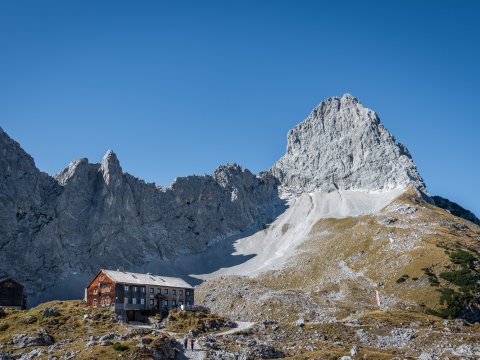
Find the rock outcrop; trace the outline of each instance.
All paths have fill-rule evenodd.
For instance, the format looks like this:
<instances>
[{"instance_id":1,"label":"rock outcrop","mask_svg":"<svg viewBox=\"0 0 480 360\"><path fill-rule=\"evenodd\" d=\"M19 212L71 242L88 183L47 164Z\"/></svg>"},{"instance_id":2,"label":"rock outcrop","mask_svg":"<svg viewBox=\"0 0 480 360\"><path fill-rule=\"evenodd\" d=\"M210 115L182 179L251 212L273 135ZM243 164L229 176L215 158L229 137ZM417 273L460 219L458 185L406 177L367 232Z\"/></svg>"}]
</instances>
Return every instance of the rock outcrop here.
<instances>
[{"instance_id":1,"label":"rock outcrop","mask_svg":"<svg viewBox=\"0 0 480 360\"><path fill-rule=\"evenodd\" d=\"M421 192L425 192L425 185L412 160L411 156L406 147L396 141L394 137L385 129L376 113L365 107L354 97L346 93L342 98L333 97L321 102L304 121L289 131L286 153L270 170L283 185L300 192L347 190L375 191L402 188L413 186Z\"/></svg>"},{"instance_id":2,"label":"rock outcrop","mask_svg":"<svg viewBox=\"0 0 480 360\"><path fill-rule=\"evenodd\" d=\"M433 196L432 198L435 204L435 205L448 211L452 214L456 216L472 222L480 226L480 220L470 211L462 207L456 203L449 200L440 196Z\"/></svg>"}]
</instances>

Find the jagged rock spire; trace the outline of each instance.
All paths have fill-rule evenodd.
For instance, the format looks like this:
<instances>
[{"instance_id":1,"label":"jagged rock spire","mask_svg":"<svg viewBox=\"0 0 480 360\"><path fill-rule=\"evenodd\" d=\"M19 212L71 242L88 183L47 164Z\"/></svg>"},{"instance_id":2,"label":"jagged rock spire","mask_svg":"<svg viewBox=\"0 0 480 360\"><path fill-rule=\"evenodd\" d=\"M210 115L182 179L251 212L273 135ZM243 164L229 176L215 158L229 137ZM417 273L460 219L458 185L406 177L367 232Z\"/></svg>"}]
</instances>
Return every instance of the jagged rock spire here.
<instances>
[{"instance_id":1,"label":"jagged rock spire","mask_svg":"<svg viewBox=\"0 0 480 360\"><path fill-rule=\"evenodd\" d=\"M102 160L100 170L102 172L106 185L110 184L114 178L119 178L122 174L122 169L119 161L116 155L113 150L109 149L104 156Z\"/></svg>"}]
</instances>

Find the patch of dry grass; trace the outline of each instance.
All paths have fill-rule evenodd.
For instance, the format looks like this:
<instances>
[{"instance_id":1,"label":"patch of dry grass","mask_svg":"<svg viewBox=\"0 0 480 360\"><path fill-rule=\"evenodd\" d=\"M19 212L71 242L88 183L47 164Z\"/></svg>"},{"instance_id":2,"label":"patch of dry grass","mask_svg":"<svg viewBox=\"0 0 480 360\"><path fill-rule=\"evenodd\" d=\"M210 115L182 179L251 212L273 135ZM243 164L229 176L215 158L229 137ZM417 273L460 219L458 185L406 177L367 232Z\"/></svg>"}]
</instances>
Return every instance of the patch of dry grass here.
<instances>
[{"instance_id":1,"label":"patch of dry grass","mask_svg":"<svg viewBox=\"0 0 480 360\"><path fill-rule=\"evenodd\" d=\"M90 308L82 301L51 301L28 310L18 310L6 309L6 316L0 320L0 340L6 346L1 350L5 352L10 351L14 353L25 352L26 349L15 349L7 343L14 335L22 333L31 334L40 328L45 329L48 334L53 337L55 342L70 340L69 349L84 349L86 340L90 335L99 336L112 331L120 333L125 333L127 329L124 325L115 321L113 312L108 309L96 308ZM59 316L45 317L41 314L46 307L53 307L57 308L60 314ZM95 351L109 351L105 346L100 349L95 349ZM88 319L84 320L84 315L88 315Z\"/></svg>"},{"instance_id":2,"label":"patch of dry grass","mask_svg":"<svg viewBox=\"0 0 480 360\"><path fill-rule=\"evenodd\" d=\"M191 311L187 310L183 311L178 309L174 309L169 312L167 320L166 330L173 332L185 334L191 331L199 333L205 333L211 331L215 331L224 328L228 321L226 318L219 316L215 314L202 311Z\"/></svg>"}]
</instances>

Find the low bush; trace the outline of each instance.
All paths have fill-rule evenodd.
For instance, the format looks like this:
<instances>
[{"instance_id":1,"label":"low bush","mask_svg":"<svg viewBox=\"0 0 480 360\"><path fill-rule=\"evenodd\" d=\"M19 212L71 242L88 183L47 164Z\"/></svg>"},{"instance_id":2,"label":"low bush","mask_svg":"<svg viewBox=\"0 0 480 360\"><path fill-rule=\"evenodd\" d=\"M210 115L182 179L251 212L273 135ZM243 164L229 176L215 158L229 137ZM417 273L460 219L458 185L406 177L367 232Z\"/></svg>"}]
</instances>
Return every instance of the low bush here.
<instances>
[{"instance_id":1,"label":"low bush","mask_svg":"<svg viewBox=\"0 0 480 360\"><path fill-rule=\"evenodd\" d=\"M113 344L112 347L115 351L125 351L129 349L128 345L120 343L116 342L118 343Z\"/></svg>"}]
</instances>

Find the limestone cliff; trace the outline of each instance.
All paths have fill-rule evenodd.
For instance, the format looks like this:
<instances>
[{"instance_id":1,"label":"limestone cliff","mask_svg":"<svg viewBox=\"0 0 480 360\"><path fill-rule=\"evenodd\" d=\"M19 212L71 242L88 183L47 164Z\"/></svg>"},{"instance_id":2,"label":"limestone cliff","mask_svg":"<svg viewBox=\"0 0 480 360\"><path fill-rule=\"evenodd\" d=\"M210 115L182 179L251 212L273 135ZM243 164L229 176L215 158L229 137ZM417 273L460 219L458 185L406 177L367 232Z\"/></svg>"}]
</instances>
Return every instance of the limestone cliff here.
<instances>
[{"instance_id":1,"label":"limestone cliff","mask_svg":"<svg viewBox=\"0 0 480 360\"><path fill-rule=\"evenodd\" d=\"M288 132L288 143L285 155L270 170L285 186L303 192L317 191L352 190L373 191L406 188L412 185L420 191L425 192L425 185L406 147L396 141L380 122L379 118L375 112L365 107L354 97L347 93L340 98L334 96L322 102L311 112L307 118Z\"/></svg>"},{"instance_id":2,"label":"limestone cliff","mask_svg":"<svg viewBox=\"0 0 480 360\"><path fill-rule=\"evenodd\" d=\"M270 173L261 173L257 176L235 164L219 166L212 175L177 178L169 188L158 187L124 173L114 152L109 149L100 164L90 164L86 158L74 161L63 171L53 177L39 171L35 166L33 159L2 130L0 136L0 200L0 272L15 277L26 286L29 293L40 292L60 279L74 273L95 273L99 267L130 268L146 263L151 259L171 259L183 254L199 252L222 239L250 228L260 228L273 217L277 203L276 181Z\"/></svg>"}]
</instances>

